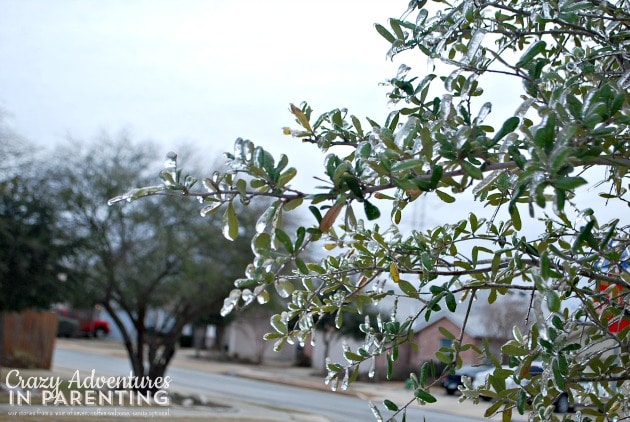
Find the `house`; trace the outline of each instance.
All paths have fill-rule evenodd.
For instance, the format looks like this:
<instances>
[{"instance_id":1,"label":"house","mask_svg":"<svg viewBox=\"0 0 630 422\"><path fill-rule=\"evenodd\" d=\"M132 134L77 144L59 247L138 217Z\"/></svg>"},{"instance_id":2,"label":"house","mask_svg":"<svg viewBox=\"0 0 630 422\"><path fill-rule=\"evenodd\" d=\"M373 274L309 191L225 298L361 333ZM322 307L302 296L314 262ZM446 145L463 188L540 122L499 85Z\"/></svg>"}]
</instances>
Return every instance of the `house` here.
<instances>
[{"instance_id":1,"label":"house","mask_svg":"<svg viewBox=\"0 0 630 422\"><path fill-rule=\"evenodd\" d=\"M520 326L523 330L528 323L527 318L529 301L526 297L519 295L505 296L501 297L491 306L487 306L487 298L481 293L473 303L468 316L466 316L467 306L461 304L454 312L444 309L436 312L432 312L428 321L424 319L424 313L412 326L412 344L400 344L398 353L399 357L394 369L393 379L404 379L412 372L418 372L419 368L426 362L439 362L435 354L442 348L449 348L454 344L452 337L464 344L472 344L482 351L484 339L488 341L492 353L501 358L501 346L511 338L513 325ZM475 365L483 363L484 358L473 349L462 350L459 355L463 365ZM382 358L377 361L377 371L381 374L386 374L386 359ZM443 331L448 331L452 336L446 336Z\"/></svg>"},{"instance_id":2,"label":"house","mask_svg":"<svg viewBox=\"0 0 630 422\"><path fill-rule=\"evenodd\" d=\"M483 338L488 339L493 353L499 354L501 345L507 341L506 336L498 333L486 323L484 314L471 312L467 319L464 312L452 312L443 310L433 314L429 321L421 320L416 323L413 328L414 332L413 342L418 346L417 350L411 350L409 354L410 363L421 364L428 361L436 361L436 352L443 348L450 348L453 344L453 340L445 335L441 330L447 331L455 336L456 340L461 339L461 344L472 344L483 350ZM462 350L459 355L464 365L472 365L481 363L479 354L474 349Z\"/></svg>"}]
</instances>

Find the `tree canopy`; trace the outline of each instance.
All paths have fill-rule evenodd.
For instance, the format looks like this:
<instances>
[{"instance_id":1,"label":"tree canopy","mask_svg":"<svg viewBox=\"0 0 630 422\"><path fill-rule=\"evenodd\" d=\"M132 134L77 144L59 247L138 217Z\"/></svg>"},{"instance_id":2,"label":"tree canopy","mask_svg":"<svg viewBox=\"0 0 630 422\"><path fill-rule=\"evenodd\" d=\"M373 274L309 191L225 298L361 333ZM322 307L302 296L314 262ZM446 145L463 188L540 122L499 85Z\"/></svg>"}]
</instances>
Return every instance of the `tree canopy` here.
<instances>
[{"instance_id":1,"label":"tree canopy","mask_svg":"<svg viewBox=\"0 0 630 422\"><path fill-rule=\"evenodd\" d=\"M291 298L284 311L271 318L271 332L265 336L279 347L288 342L309 342L318 316L333 313L339 326L346 312L359 313L369 305L391 299L394 311L380 317L375 325L364 323L365 343L356 350L345 350L346 362L329 362L327 382L344 387L355 378L359 365L385 355L389 373L396 364L400 344L411 342L414 322L442 309L469 308L482 290L491 305L501 295L524 291L530 298L528 330L513 329L513 338L502 346L502 357L462 341L463 333L445 333L453 343L435 354L451 370L461 365L460 351L474 349L497 367L486 383L475 389L468 383L462 388L463 398L477 402L482 394L496 399L487 409L486 416L502 413L504 420L529 411L535 420L551 419L554 399L566 391L572 403L590 403L581 420L627 417L630 358L628 316L630 301L628 191L630 96L630 57L628 51L630 8L626 0L542 1L519 0L451 1L412 0L402 15L374 27L390 45L386 56L407 61L388 82L391 113L381 119L358 118L342 107L317 116L307 103L289 106L296 123L283 131L325 153L320 186L305 190L290 184L298 169L289 166L288 156L275 157L249 140L238 139L226 158L230 169L201 178L181 177L175 163L161 174L162 185L131 191L117 200L160 194L197 197L202 203L202 215L222 212L225 236L233 240L239 235L236 204L270 197L276 200L260 217L251 246L256 256L225 302L224 313L266 298L272 288ZM404 227L411 204L430 196L452 206L477 204L469 215L457 221L443 221L422 230ZM401 416L412 402L433 403L427 366L410 375L413 392L408 403L370 404L378 420ZM279 223L282 213L308 208L313 221L287 233ZM328 255L315 262L303 258L304 251L324 245ZM415 312L404 316L395 305L402 300L416 303ZM545 372L534 377L528 370L533 362L541 362ZM516 388L505 388L508 377L516 381ZM383 228L386 211L392 224ZM293 274L279 274L290 267Z\"/></svg>"},{"instance_id":2,"label":"tree canopy","mask_svg":"<svg viewBox=\"0 0 630 422\"><path fill-rule=\"evenodd\" d=\"M67 270L64 266L63 258L70 250L70 242L57 227L58 215L56 207L49 197L40 194L47 186L43 170L36 165L35 148L13 132L0 120L0 312L20 311L27 308L45 309L59 297L66 286L61 280L65 278Z\"/></svg>"},{"instance_id":3,"label":"tree canopy","mask_svg":"<svg viewBox=\"0 0 630 422\"><path fill-rule=\"evenodd\" d=\"M70 262L80 282L74 298L66 297L73 305L91 307L98 303L106 309L121 333L134 373L154 379L163 375L174 355L184 326L201 318L219 314L225 297L232 289L232 280L244 271L251 254L246 236L233 248L224 248L220 222L213 223L200 217L189 218L196 204L174 200L164 201L150 200L109 208L106 201L124 186L147 184L152 168L160 168L160 162L155 160L155 148L149 144L133 142L124 134L115 140L106 135L91 143L70 142L59 147L49 177L55 181L54 193L58 209L64 213L59 225L73 235L80 246ZM252 222L244 227L243 235L254 229ZM243 212L244 220L249 213Z\"/></svg>"}]
</instances>

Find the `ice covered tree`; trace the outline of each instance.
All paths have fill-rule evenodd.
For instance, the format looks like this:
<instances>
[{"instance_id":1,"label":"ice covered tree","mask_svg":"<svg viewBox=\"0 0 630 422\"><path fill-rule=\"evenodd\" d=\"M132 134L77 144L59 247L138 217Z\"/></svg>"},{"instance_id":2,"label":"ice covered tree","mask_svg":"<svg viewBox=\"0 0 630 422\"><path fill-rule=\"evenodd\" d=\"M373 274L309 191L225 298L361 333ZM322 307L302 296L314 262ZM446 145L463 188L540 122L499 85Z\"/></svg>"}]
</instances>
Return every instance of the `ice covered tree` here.
<instances>
[{"instance_id":1,"label":"ice covered tree","mask_svg":"<svg viewBox=\"0 0 630 422\"><path fill-rule=\"evenodd\" d=\"M178 177L180 169L162 172L162 186L128 192L127 199L156 194L197 197L203 201L201 214L222 213L225 235L232 240L239 234L235 203L247 204L260 197L276 199L260 217L252 243L255 258L224 304L225 313L265 298L273 288L291 298L285 310L271 318L271 332L265 337L278 345L309 341L319 315L334 314L339 326L345 313L361 313L366 306L389 299L394 311L378 318L375 329L366 321L363 347L345 351L345 362L329 362L327 381L344 386L376 356L386 356L389 372L395 366L400 346L411 341L413 323L441 309L469 308L480 291L491 305L499 297L516 291L530 295L527 330L514 329L500 356L478 348L497 368L486 384L476 390L467 385L462 389L465 399L477 401L480 395L496 398L485 414L502 413L504 420L529 411L535 420L551 419L554 400L566 391L571 402L590 402L581 419L627 417L630 356L627 320L630 303L628 189L630 98L629 1L456 0L452 1L413 0L400 16L374 26L389 44L387 58L404 61L388 84L392 113L381 118L358 118L343 107L316 116L308 103L289 107L296 123L283 131L326 155L320 176L327 184L308 190L290 184L298 169L289 166L288 156L275 157L250 141L239 139L227 157L230 170L197 179ZM405 225L415 202L428 197L444 202L443 210L472 211L453 221L441 221L420 231ZM410 403L436 401L429 390L427 366L410 375L413 393L407 403L370 404L378 420L402 416ZM455 332L452 345L435 355L451 370L461 365L460 351L476 347L462 342L462 333ZM287 233L279 223L281 214L307 208L312 222ZM303 259L304 251L324 245L329 254L315 262ZM395 305L405 300L416 304L414 313L403 316ZM541 361L545 372L533 377L528 370L533 361ZM514 378L517 388L506 388L506 378ZM278 275L289 266L293 273Z\"/></svg>"}]
</instances>

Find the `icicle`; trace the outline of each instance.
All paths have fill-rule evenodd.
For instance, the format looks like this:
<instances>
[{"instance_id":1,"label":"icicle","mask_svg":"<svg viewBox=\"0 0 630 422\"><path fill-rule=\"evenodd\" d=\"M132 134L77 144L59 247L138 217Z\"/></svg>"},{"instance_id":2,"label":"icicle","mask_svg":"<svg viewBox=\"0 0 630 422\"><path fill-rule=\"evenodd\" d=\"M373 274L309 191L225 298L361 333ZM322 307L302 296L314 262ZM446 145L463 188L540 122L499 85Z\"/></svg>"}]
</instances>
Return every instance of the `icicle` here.
<instances>
[{"instance_id":1,"label":"icicle","mask_svg":"<svg viewBox=\"0 0 630 422\"><path fill-rule=\"evenodd\" d=\"M375 375L376 371L376 360L374 356L372 356L368 373L368 377L371 379L373 379Z\"/></svg>"},{"instance_id":2,"label":"icicle","mask_svg":"<svg viewBox=\"0 0 630 422\"><path fill-rule=\"evenodd\" d=\"M340 387L342 391L346 391L348 389L349 385L350 370L347 367L342 381Z\"/></svg>"}]
</instances>

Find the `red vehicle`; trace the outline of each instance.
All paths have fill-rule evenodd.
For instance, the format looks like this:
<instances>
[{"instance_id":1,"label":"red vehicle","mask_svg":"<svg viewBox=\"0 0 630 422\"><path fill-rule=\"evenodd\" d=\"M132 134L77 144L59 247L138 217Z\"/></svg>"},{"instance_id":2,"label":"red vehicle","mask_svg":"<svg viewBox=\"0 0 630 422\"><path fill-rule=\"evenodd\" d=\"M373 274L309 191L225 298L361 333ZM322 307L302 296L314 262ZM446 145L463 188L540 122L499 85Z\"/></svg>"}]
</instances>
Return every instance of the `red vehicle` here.
<instances>
[{"instance_id":1,"label":"red vehicle","mask_svg":"<svg viewBox=\"0 0 630 422\"><path fill-rule=\"evenodd\" d=\"M97 317L99 309L89 310L58 309L57 312L64 317L76 320L78 323L78 327L79 335L101 338L109 334L110 330L109 323L106 321Z\"/></svg>"}]
</instances>

